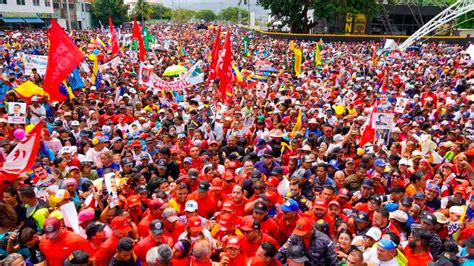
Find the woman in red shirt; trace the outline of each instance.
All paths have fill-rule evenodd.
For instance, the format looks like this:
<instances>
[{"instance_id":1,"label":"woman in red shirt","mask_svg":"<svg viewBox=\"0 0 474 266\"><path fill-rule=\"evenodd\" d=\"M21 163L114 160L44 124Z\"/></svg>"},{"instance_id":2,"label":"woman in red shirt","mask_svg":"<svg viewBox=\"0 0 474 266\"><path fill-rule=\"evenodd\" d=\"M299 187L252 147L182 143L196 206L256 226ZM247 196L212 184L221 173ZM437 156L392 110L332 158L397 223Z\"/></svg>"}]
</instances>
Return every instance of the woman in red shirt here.
<instances>
[{"instance_id":1,"label":"woman in red shirt","mask_svg":"<svg viewBox=\"0 0 474 266\"><path fill-rule=\"evenodd\" d=\"M190 263L190 256L191 244L188 240L184 239L182 239L177 241L173 248L173 254L172 265L177 266L188 266Z\"/></svg>"}]
</instances>

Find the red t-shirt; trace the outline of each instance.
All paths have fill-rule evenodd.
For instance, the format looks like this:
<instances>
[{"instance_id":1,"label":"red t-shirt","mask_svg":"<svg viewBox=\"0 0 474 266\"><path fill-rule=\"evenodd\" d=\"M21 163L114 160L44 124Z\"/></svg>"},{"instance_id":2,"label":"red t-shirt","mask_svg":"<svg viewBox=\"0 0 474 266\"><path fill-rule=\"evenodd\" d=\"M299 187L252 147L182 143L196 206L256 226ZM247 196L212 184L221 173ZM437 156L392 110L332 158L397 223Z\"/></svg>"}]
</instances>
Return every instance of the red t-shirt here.
<instances>
[{"instance_id":1,"label":"red t-shirt","mask_svg":"<svg viewBox=\"0 0 474 266\"><path fill-rule=\"evenodd\" d=\"M105 241L99 248L96 252L94 258L95 256L95 265L98 266L108 266L108 264L110 260L116 252L116 248L120 239L114 235L113 235ZM48 265L50 265L49 262Z\"/></svg>"},{"instance_id":2,"label":"red t-shirt","mask_svg":"<svg viewBox=\"0 0 474 266\"><path fill-rule=\"evenodd\" d=\"M280 246L274 238L269 235L265 233L262 233L262 235L261 239L253 243L249 242L245 237L242 241L243 245L242 246L242 250L245 251L247 257L251 257L256 255L257 250L263 242L269 242L273 244L276 248L277 250L281 247Z\"/></svg>"},{"instance_id":3,"label":"red t-shirt","mask_svg":"<svg viewBox=\"0 0 474 266\"><path fill-rule=\"evenodd\" d=\"M179 235L185 231L186 225L183 223L179 221L177 221L174 225L174 226L173 230L169 231L165 228L163 235L170 237L173 241L173 244L177 242Z\"/></svg>"},{"instance_id":4,"label":"red t-shirt","mask_svg":"<svg viewBox=\"0 0 474 266\"><path fill-rule=\"evenodd\" d=\"M406 246L403 252L407 260L407 266L427 266L429 262L433 261L433 259L428 251L424 253L418 254L413 254L412 249L407 246Z\"/></svg>"},{"instance_id":5,"label":"red t-shirt","mask_svg":"<svg viewBox=\"0 0 474 266\"><path fill-rule=\"evenodd\" d=\"M134 252L135 254L140 260L143 266L147 266L146 259L146 255L148 251L149 250L153 247L158 246L161 244L167 244L171 246L173 245L173 241L170 237L163 235L161 236L161 240L159 243L155 242L152 238L152 236L148 236L144 238L137 243L134 248Z\"/></svg>"},{"instance_id":6,"label":"red t-shirt","mask_svg":"<svg viewBox=\"0 0 474 266\"><path fill-rule=\"evenodd\" d=\"M187 200L195 200L198 204L198 208L197 212L199 216L206 218L211 218L214 214L215 213L217 208L217 204L213 197L208 193L205 194L207 195L203 198L199 198L199 193L198 191L194 191L194 192L188 195Z\"/></svg>"},{"instance_id":7,"label":"red t-shirt","mask_svg":"<svg viewBox=\"0 0 474 266\"><path fill-rule=\"evenodd\" d=\"M63 260L67 258L72 252L78 250L82 250L90 254L94 254L94 251L91 246L89 242L77 234L70 231L65 230L60 233L58 240L48 240L45 236L41 237L39 248L41 252L45 255L46 261L48 265L63 265Z\"/></svg>"}]
</instances>

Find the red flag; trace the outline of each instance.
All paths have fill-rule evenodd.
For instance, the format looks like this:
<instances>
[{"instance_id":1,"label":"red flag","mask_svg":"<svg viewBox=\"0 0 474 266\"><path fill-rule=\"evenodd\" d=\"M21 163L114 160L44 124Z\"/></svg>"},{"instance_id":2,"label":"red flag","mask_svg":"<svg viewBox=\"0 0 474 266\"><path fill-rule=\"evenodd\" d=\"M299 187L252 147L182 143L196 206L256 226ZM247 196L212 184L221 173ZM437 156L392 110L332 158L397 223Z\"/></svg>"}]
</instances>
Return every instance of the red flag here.
<instances>
[{"instance_id":1,"label":"red flag","mask_svg":"<svg viewBox=\"0 0 474 266\"><path fill-rule=\"evenodd\" d=\"M216 70L217 62L219 58L220 45L221 41L220 34L221 36L221 27L219 27L214 44L213 45L211 56L210 72L209 75L208 82L216 79Z\"/></svg>"},{"instance_id":2,"label":"red flag","mask_svg":"<svg viewBox=\"0 0 474 266\"><path fill-rule=\"evenodd\" d=\"M133 34L132 38L138 40L139 46L139 58L141 62L145 61L146 51L144 46L144 42L140 27L138 25L136 18L134 18Z\"/></svg>"},{"instance_id":3,"label":"red flag","mask_svg":"<svg viewBox=\"0 0 474 266\"><path fill-rule=\"evenodd\" d=\"M373 141L375 132L375 130L372 126L372 125L374 114L377 108L375 104L372 109L370 115L369 113L369 118L365 124L365 127L362 134L359 144L360 147L362 147L367 143Z\"/></svg>"},{"instance_id":4,"label":"red flag","mask_svg":"<svg viewBox=\"0 0 474 266\"><path fill-rule=\"evenodd\" d=\"M38 151L40 146L40 142L42 133L42 127L43 123L41 119L35 126L26 137L22 140L17 145L7 156L6 161L2 167L1 171L0 180L14 180L20 175L30 170L35 162Z\"/></svg>"},{"instance_id":5,"label":"red flag","mask_svg":"<svg viewBox=\"0 0 474 266\"><path fill-rule=\"evenodd\" d=\"M220 80L219 88L220 94L221 92L222 101L225 101L227 97L230 102L232 95L232 80L233 78L231 61L232 61L231 41L230 40L231 33L229 29L226 38L224 45L224 50L221 54L221 58L219 60L217 68L218 69L217 74Z\"/></svg>"},{"instance_id":6,"label":"red flag","mask_svg":"<svg viewBox=\"0 0 474 266\"><path fill-rule=\"evenodd\" d=\"M114 27L112 20L112 19L109 15L109 30L111 35L111 39L112 49L111 51L112 55L115 55L119 53L119 46Z\"/></svg>"},{"instance_id":7,"label":"red flag","mask_svg":"<svg viewBox=\"0 0 474 266\"><path fill-rule=\"evenodd\" d=\"M76 67L83 61L84 57L82 53L57 22L54 18L51 21L51 27L48 33L49 43L50 41L47 66L43 85L43 89L50 95L50 102L59 101L63 101L69 98L67 94L62 94L60 91L60 85L63 81L73 70Z\"/></svg>"}]
</instances>

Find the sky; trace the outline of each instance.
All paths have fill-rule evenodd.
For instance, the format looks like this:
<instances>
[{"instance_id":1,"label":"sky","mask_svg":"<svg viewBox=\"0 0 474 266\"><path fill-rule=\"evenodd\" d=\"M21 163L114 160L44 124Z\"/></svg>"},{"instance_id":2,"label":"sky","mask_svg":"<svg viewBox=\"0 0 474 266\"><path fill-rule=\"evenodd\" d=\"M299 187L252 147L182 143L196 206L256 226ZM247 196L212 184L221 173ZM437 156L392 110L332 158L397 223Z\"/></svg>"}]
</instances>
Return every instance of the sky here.
<instances>
[{"instance_id":1,"label":"sky","mask_svg":"<svg viewBox=\"0 0 474 266\"><path fill-rule=\"evenodd\" d=\"M160 0L165 6L172 7L174 1L174 8L184 8L196 10L205 9L212 9L215 13L219 13L223 9L228 7L237 6L239 0ZM255 12L257 17L267 14L268 12L261 7L256 5L256 0L250 0L250 11Z\"/></svg>"}]
</instances>

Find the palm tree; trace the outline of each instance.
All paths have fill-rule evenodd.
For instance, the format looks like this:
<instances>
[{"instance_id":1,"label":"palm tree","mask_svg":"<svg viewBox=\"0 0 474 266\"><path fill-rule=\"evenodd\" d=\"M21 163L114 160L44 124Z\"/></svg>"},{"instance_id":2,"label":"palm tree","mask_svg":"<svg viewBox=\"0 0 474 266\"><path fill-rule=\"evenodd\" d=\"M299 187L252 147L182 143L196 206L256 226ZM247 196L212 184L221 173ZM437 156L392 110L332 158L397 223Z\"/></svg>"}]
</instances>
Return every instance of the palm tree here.
<instances>
[{"instance_id":1,"label":"palm tree","mask_svg":"<svg viewBox=\"0 0 474 266\"><path fill-rule=\"evenodd\" d=\"M138 0L133 10L133 15L139 17L141 17L142 26L144 26L144 18L149 19L151 14L152 14L153 10L150 4L144 0Z\"/></svg>"}]
</instances>

